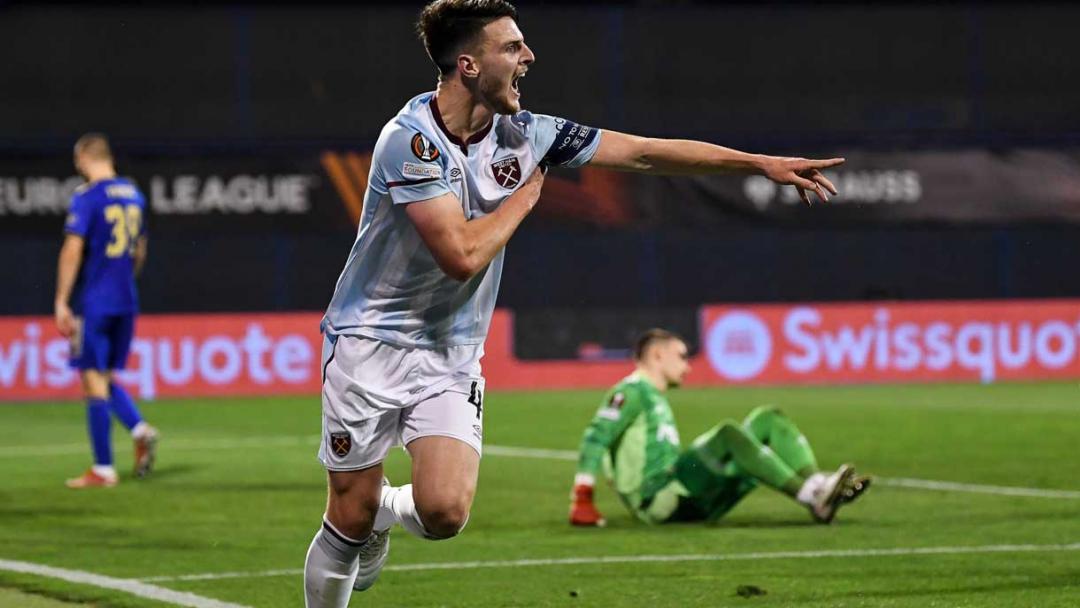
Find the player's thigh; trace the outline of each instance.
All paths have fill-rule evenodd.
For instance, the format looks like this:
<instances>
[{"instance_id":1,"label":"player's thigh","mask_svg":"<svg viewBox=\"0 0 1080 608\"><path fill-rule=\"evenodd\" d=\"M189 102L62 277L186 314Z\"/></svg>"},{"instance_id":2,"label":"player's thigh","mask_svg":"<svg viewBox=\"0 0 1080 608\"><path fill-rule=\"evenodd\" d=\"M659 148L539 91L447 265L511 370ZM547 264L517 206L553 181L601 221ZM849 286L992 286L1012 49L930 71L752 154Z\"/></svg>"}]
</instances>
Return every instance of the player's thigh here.
<instances>
[{"instance_id":1,"label":"player's thigh","mask_svg":"<svg viewBox=\"0 0 1080 608\"><path fill-rule=\"evenodd\" d=\"M483 415L480 393L448 390L402 411L402 439L413 460L413 479L414 495L421 511L450 508L457 511L468 510L475 494L482 445Z\"/></svg>"},{"instance_id":2,"label":"player's thigh","mask_svg":"<svg viewBox=\"0 0 1080 608\"><path fill-rule=\"evenodd\" d=\"M465 442L449 436L429 435L414 439L406 445L412 459L412 473L413 495L421 516L436 516L463 523L467 517L476 493L480 457L479 453Z\"/></svg>"},{"instance_id":3,"label":"player's thigh","mask_svg":"<svg viewBox=\"0 0 1080 608\"><path fill-rule=\"evenodd\" d=\"M110 338L108 330L108 318L101 316L88 316L76 319L76 327L71 339L69 364L81 372L94 371L103 373L110 369L108 364L109 360Z\"/></svg>"},{"instance_id":4,"label":"player's thigh","mask_svg":"<svg viewBox=\"0 0 1080 608\"><path fill-rule=\"evenodd\" d=\"M135 314L123 314L110 317L106 329L108 337L108 351L106 363L109 370L124 369L129 355L131 343L134 335L135 319Z\"/></svg>"}]
</instances>

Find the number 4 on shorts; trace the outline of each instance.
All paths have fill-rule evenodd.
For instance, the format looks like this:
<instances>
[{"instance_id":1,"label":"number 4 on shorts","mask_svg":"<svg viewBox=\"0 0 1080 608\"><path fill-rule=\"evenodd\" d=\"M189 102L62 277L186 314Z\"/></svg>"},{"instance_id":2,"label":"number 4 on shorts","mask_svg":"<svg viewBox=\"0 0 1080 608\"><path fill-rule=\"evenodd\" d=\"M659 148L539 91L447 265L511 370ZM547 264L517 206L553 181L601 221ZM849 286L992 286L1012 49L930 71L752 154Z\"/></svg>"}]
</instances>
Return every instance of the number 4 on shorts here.
<instances>
[{"instance_id":1,"label":"number 4 on shorts","mask_svg":"<svg viewBox=\"0 0 1080 608\"><path fill-rule=\"evenodd\" d=\"M478 382L473 381L471 385L468 401L469 403L474 405L476 409L476 417L479 421L481 417L482 409L482 392L478 387Z\"/></svg>"}]
</instances>

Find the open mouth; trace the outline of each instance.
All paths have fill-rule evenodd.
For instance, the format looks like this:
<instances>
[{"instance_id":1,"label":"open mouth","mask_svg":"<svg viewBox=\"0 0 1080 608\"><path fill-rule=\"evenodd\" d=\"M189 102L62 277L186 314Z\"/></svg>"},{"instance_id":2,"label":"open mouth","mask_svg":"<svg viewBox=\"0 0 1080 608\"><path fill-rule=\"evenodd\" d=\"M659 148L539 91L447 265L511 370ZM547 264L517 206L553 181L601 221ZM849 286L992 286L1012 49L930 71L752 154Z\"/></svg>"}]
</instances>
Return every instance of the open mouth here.
<instances>
[{"instance_id":1,"label":"open mouth","mask_svg":"<svg viewBox=\"0 0 1080 608\"><path fill-rule=\"evenodd\" d=\"M525 77L525 72L522 72L514 77L511 81L511 88L516 94L520 95L520 81Z\"/></svg>"}]
</instances>

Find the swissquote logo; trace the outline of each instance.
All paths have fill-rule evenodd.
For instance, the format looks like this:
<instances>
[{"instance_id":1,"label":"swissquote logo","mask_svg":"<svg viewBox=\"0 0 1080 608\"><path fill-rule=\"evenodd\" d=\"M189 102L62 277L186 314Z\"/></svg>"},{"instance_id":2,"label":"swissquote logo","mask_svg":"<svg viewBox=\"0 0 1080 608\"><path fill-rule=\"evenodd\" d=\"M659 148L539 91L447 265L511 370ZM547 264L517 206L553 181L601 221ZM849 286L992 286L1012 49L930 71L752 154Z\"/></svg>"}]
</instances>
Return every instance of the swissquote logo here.
<instances>
[{"instance_id":1,"label":"swissquote logo","mask_svg":"<svg viewBox=\"0 0 1080 608\"><path fill-rule=\"evenodd\" d=\"M718 319L709 330L706 337L706 355L713 369L724 378L739 381L752 379L758 375L768 366L773 350L773 343L771 334L765 323L756 315L749 312L736 310L729 312Z\"/></svg>"}]
</instances>

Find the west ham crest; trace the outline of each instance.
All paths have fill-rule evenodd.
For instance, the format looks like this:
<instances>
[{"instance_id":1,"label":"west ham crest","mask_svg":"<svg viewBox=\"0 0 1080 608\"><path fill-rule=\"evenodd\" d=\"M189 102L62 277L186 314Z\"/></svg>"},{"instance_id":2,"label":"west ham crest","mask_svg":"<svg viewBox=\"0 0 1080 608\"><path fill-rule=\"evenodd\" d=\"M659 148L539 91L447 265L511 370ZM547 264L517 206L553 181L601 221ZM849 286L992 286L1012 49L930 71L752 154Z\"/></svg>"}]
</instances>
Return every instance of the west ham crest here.
<instances>
[{"instance_id":1,"label":"west ham crest","mask_svg":"<svg viewBox=\"0 0 1080 608\"><path fill-rule=\"evenodd\" d=\"M491 166L494 178L499 185L507 189L511 189L517 186L521 180L522 174L517 157L508 157L501 160L494 162Z\"/></svg>"},{"instance_id":2,"label":"west ham crest","mask_svg":"<svg viewBox=\"0 0 1080 608\"><path fill-rule=\"evenodd\" d=\"M339 457L345 457L351 449L351 436L346 432L335 432L330 434L330 447L334 454Z\"/></svg>"}]
</instances>

